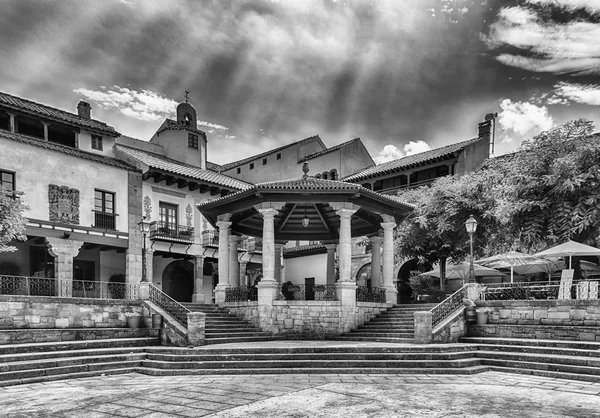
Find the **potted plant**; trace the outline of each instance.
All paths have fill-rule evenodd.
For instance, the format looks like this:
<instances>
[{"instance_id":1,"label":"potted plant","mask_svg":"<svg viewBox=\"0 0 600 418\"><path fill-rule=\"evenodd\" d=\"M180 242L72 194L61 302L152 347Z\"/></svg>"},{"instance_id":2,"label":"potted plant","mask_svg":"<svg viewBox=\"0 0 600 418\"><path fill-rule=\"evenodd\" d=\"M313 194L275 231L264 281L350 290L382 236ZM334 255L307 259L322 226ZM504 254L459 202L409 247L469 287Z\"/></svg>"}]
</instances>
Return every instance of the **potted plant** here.
<instances>
[{"instance_id":1,"label":"potted plant","mask_svg":"<svg viewBox=\"0 0 600 418\"><path fill-rule=\"evenodd\" d=\"M128 328L140 328L141 320L142 315L140 313L136 312L126 312L125 315Z\"/></svg>"},{"instance_id":2,"label":"potted plant","mask_svg":"<svg viewBox=\"0 0 600 418\"><path fill-rule=\"evenodd\" d=\"M479 307L481 308L476 308L476 317L477 325L483 325L487 324L489 316L489 315L493 310L489 308L483 307Z\"/></svg>"}]
</instances>

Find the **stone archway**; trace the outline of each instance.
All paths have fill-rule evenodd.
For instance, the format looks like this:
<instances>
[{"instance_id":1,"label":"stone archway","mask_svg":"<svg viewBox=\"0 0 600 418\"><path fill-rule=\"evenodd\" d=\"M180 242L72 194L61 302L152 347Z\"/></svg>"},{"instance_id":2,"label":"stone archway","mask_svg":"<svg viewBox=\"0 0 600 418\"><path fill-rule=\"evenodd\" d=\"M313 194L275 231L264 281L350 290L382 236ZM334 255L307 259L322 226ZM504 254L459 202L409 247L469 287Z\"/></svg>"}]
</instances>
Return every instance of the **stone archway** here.
<instances>
[{"instance_id":1,"label":"stone archway","mask_svg":"<svg viewBox=\"0 0 600 418\"><path fill-rule=\"evenodd\" d=\"M194 264L189 261L181 260L170 262L164 270L162 276L162 280L163 292L179 302L191 302L194 289Z\"/></svg>"},{"instance_id":2,"label":"stone archway","mask_svg":"<svg viewBox=\"0 0 600 418\"><path fill-rule=\"evenodd\" d=\"M355 280L358 286L366 286L371 287L371 263L369 262L364 264L357 270L357 272L355 278Z\"/></svg>"}]
</instances>

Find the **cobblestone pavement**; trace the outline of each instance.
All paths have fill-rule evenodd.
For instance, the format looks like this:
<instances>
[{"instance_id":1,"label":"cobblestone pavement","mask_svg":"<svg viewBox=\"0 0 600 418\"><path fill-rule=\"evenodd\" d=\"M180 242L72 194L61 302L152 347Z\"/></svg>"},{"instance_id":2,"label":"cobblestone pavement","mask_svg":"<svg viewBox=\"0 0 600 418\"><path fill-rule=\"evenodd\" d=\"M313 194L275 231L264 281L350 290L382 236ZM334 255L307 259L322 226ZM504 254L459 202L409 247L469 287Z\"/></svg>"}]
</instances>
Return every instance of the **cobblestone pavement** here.
<instances>
[{"instance_id":1,"label":"cobblestone pavement","mask_svg":"<svg viewBox=\"0 0 600 418\"><path fill-rule=\"evenodd\" d=\"M486 372L474 376L452 375L282 375L153 377L134 373L31 384L0 388L0 417L81 417L85 418L108 417L271 417L472 417L600 417L600 382L596 383L492 372Z\"/></svg>"}]
</instances>

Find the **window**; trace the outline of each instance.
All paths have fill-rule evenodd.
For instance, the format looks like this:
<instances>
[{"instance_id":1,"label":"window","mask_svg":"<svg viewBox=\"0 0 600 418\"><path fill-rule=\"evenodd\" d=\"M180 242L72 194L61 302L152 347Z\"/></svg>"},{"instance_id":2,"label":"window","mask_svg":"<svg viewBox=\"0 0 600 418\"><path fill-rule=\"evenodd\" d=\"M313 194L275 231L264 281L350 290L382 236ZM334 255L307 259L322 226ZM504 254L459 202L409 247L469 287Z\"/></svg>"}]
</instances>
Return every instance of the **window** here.
<instances>
[{"instance_id":1,"label":"window","mask_svg":"<svg viewBox=\"0 0 600 418\"><path fill-rule=\"evenodd\" d=\"M263 158L262 163L262 165L266 165L267 163L267 158Z\"/></svg>"},{"instance_id":2,"label":"window","mask_svg":"<svg viewBox=\"0 0 600 418\"><path fill-rule=\"evenodd\" d=\"M281 153L277 153L276 156L276 158L277 160L281 160Z\"/></svg>"},{"instance_id":3,"label":"window","mask_svg":"<svg viewBox=\"0 0 600 418\"><path fill-rule=\"evenodd\" d=\"M102 136L94 135L91 136L92 142L92 149L103 151L103 140Z\"/></svg>"},{"instance_id":4,"label":"window","mask_svg":"<svg viewBox=\"0 0 600 418\"><path fill-rule=\"evenodd\" d=\"M112 230L116 230L115 213L115 194L111 192L95 189L94 202L95 222L94 227L103 229Z\"/></svg>"},{"instance_id":5,"label":"window","mask_svg":"<svg viewBox=\"0 0 600 418\"><path fill-rule=\"evenodd\" d=\"M159 215L160 227L166 230L170 230L175 231L177 228L177 215L178 209L177 205L172 204L163 202L159 202Z\"/></svg>"},{"instance_id":6,"label":"window","mask_svg":"<svg viewBox=\"0 0 600 418\"><path fill-rule=\"evenodd\" d=\"M249 169L251 170L254 169L254 163L250 163L249 165Z\"/></svg>"},{"instance_id":7,"label":"window","mask_svg":"<svg viewBox=\"0 0 600 418\"><path fill-rule=\"evenodd\" d=\"M196 149L198 149L198 135L193 134L189 133L191 134L188 134L188 147Z\"/></svg>"},{"instance_id":8,"label":"window","mask_svg":"<svg viewBox=\"0 0 600 418\"><path fill-rule=\"evenodd\" d=\"M241 172L241 167L238 167L237 170L237 174L240 174Z\"/></svg>"},{"instance_id":9,"label":"window","mask_svg":"<svg viewBox=\"0 0 600 418\"><path fill-rule=\"evenodd\" d=\"M15 191L15 175L13 172L3 171L0 170L0 188L2 188L8 190Z\"/></svg>"}]
</instances>

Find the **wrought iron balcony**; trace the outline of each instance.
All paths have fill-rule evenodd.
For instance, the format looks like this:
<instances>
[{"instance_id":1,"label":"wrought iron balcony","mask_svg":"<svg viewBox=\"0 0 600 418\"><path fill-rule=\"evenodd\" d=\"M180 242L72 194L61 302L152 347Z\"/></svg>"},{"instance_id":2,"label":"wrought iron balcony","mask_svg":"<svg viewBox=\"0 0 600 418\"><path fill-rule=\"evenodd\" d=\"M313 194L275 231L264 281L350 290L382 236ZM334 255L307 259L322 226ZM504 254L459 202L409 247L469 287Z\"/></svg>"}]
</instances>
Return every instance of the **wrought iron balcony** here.
<instances>
[{"instance_id":1,"label":"wrought iron balcony","mask_svg":"<svg viewBox=\"0 0 600 418\"><path fill-rule=\"evenodd\" d=\"M194 243L194 228L183 225L179 225L160 221L151 222L150 229L150 239L180 242L185 243Z\"/></svg>"},{"instance_id":2,"label":"wrought iron balcony","mask_svg":"<svg viewBox=\"0 0 600 418\"><path fill-rule=\"evenodd\" d=\"M116 230L116 218L117 214L98 211L94 211L94 227L99 229L112 230Z\"/></svg>"},{"instance_id":3,"label":"wrought iron balcony","mask_svg":"<svg viewBox=\"0 0 600 418\"><path fill-rule=\"evenodd\" d=\"M206 231L202 231L202 245L205 246L214 247L218 247L219 243L219 237L218 230L204 230Z\"/></svg>"}]
</instances>

